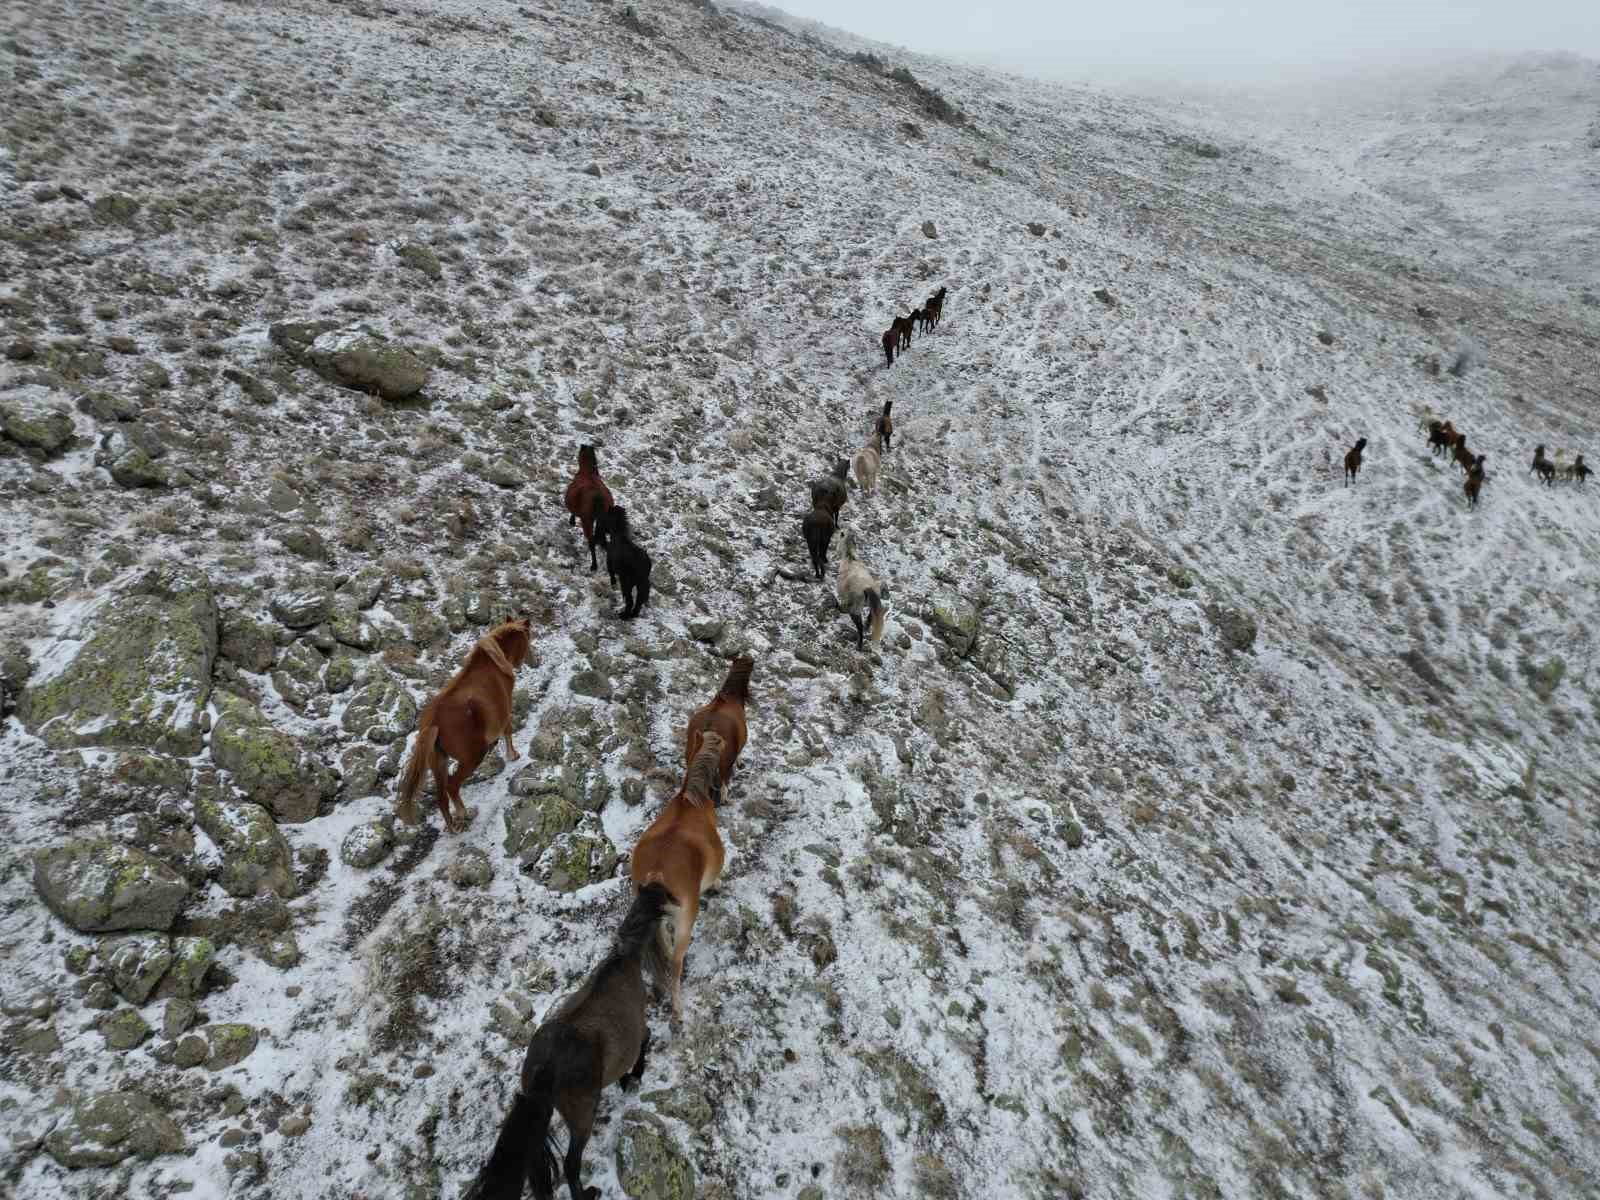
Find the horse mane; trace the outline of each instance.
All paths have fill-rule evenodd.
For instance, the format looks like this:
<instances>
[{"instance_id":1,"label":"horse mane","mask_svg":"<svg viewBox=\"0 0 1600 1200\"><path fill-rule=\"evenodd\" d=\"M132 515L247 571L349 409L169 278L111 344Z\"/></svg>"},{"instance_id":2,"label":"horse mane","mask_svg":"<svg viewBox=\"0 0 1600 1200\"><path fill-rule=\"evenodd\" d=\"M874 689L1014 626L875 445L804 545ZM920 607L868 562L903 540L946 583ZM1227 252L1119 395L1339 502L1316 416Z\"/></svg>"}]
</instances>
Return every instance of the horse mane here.
<instances>
[{"instance_id":1,"label":"horse mane","mask_svg":"<svg viewBox=\"0 0 1600 1200\"><path fill-rule=\"evenodd\" d=\"M579 448L578 463L580 472L586 471L591 473L598 474L598 465L596 452L594 446L590 444L584 444Z\"/></svg>"},{"instance_id":2,"label":"horse mane","mask_svg":"<svg viewBox=\"0 0 1600 1200\"><path fill-rule=\"evenodd\" d=\"M429 707L458 684L468 672L476 655L481 651L499 671L514 681L516 669L498 643L499 636L517 626L518 620L514 619L503 623L478 639L465 658L462 665L442 689Z\"/></svg>"},{"instance_id":3,"label":"horse mane","mask_svg":"<svg viewBox=\"0 0 1600 1200\"><path fill-rule=\"evenodd\" d=\"M840 458L832 469L832 474L841 479L845 479L848 473L851 461L847 458Z\"/></svg>"},{"instance_id":4,"label":"horse mane","mask_svg":"<svg viewBox=\"0 0 1600 1200\"><path fill-rule=\"evenodd\" d=\"M702 746L689 767L681 793L690 804L695 805L710 801L719 782L721 754L723 741L719 734L707 731L703 736Z\"/></svg>"},{"instance_id":5,"label":"horse mane","mask_svg":"<svg viewBox=\"0 0 1600 1200\"><path fill-rule=\"evenodd\" d=\"M753 667L753 656L741 656L735 659L718 693L718 697L726 697L744 702L748 700L748 686Z\"/></svg>"},{"instance_id":6,"label":"horse mane","mask_svg":"<svg viewBox=\"0 0 1600 1200\"><path fill-rule=\"evenodd\" d=\"M608 510L607 525L608 533L624 540L630 540L630 530L625 508L619 505L614 505Z\"/></svg>"}]
</instances>

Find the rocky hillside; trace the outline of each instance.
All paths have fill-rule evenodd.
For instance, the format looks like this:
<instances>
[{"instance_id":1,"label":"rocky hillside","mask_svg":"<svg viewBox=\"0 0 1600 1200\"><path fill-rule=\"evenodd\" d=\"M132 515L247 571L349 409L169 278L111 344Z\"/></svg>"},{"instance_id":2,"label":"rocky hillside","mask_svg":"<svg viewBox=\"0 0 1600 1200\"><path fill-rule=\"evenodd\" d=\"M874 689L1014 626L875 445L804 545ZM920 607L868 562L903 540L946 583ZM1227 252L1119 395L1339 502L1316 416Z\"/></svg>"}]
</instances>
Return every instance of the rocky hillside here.
<instances>
[{"instance_id":1,"label":"rocky hillside","mask_svg":"<svg viewBox=\"0 0 1600 1200\"><path fill-rule=\"evenodd\" d=\"M1558 304L1491 261L1461 261L1385 194L1164 109L926 61L706 3L7 0L0 121L0 713L1 1179L18 1196L456 1197L488 1154L536 1021L599 958L628 899L625 854L680 778L682 726L741 651L756 656L750 739L721 819L730 866L695 930L681 1028L653 1012L656 1045L639 1094L608 1093L588 1156L589 1183L631 1197L1569 1196L1600 1187L1596 913L1597 487L1537 485L1531 448L1596 457L1596 310ZM477 818L460 837L392 821L393 779L422 704L492 621L526 610L536 638L516 693L518 764L492 755L465 792ZM888 636L867 650L804 565L806 480L859 445L890 398L898 431L875 496L853 492L843 518L889 591ZM629 624L560 505L580 442L598 442L601 469L656 563L650 608ZM1416 428L1428 409L1452 417L1490 468L1477 512ZM885 371L877 334L940 284L950 287L942 326ZM1359 435L1369 444L1356 486L1341 487L1340 456Z\"/></svg>"}]
</instances>

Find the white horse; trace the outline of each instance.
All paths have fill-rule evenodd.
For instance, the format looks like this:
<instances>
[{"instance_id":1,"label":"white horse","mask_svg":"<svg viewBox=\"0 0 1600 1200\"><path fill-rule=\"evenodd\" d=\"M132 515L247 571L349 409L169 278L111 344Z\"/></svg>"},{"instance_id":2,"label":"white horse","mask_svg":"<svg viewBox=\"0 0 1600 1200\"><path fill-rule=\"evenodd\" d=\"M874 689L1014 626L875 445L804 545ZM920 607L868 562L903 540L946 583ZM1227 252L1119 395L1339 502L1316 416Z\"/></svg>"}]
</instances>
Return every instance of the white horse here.
<instances>
[{"instance_id":1,"label":"white horse","mask_svg":"<svg viewBox=\"0 0 1600 1200\"><path fill-rule=\"evenodd\" d=\"M850 615L858 634L858 649L863 648L868 624L872 641L882 642L885 619L885 609L881 599L879 582L857 557L855 536L847 533L844 542L844 555L839 567L837 586L837 596L840 607ZM868 621L864 623L862 615L863 607L868 612Z\"/></svg>"}]
</instances>

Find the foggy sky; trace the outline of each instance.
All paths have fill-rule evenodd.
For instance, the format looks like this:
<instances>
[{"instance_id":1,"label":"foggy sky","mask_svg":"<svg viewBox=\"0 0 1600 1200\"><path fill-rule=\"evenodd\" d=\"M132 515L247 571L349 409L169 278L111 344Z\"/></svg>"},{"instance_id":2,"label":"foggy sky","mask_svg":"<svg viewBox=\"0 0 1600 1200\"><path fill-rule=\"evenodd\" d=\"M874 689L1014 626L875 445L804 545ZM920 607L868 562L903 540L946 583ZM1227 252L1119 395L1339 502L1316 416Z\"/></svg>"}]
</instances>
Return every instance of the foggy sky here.
<instances>
[{"instance_id":1,"label":"foggy sky","mask_svg":"<svg viewBox=\"0 0 1600 1200\"><path fill-rule=\"evenodd\" d=\"M1569 51L1600 59L1600 3L1592 0L1158 0L833 0L776 0L784 11L910 50L986 63L1051 78L1169 72L1191 79L1250 81L1312 68L1371 65L1376 61L1409 61L1474 52Z\"/></svg>"}]
</instances>

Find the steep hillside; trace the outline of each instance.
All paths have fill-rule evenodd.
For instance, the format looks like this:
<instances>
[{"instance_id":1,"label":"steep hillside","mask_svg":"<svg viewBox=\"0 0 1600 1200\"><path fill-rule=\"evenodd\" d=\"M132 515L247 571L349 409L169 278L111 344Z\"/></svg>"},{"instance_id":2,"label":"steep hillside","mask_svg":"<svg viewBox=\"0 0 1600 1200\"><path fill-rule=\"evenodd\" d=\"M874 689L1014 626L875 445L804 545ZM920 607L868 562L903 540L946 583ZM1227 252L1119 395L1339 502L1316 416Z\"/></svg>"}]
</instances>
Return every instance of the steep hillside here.
<instances>
[{"instance_id":1,"label":"steep hillside","mask_svg":"<svg viewBox=\"0 0 1600 1200\"><path fill-rule=\"evenodd\" d=\"M4 1180L19 1196L458 1197L490 1150L532 1026L599 958L629 898L624 856L681 776L682 726L742 651L755 655L750 742L721 811L730 865L695 929L680 1028L661 1009L640 1093L608 1092L586 1164L607 1197L1572 1196L1596 1188L1596 774L1600 695L1593 677L1599 490L1530 476L1535 442L1564 464L1595 446L1597 309L1561 306L1496 263L1458 254L1376 186L1266 151L1192 114L963 69L696 3L485 2L44 4L6 3L0 157L0 532L0 781ZM463 836L393 825L394 780L416 713L492 621L522 611L536 628L516 697L518 764L493 756L465 791L477 817ZM865 650L808 567L798 531L810 478L861 444L888 399L898 430L875 496L852 491L843 520L888 588L888 635ZM584 441L656 562L652 604L628 625L560 503ZM1453 418L1490 468L1478 510L1417 429L1428 409ZM945 284L945 320L886 371L876 340L891 318ZM1366 467L1347 489L1338 460L1363 435Z\"/></svg>"}]
</instances>

